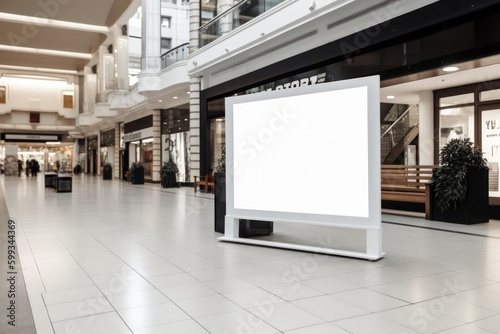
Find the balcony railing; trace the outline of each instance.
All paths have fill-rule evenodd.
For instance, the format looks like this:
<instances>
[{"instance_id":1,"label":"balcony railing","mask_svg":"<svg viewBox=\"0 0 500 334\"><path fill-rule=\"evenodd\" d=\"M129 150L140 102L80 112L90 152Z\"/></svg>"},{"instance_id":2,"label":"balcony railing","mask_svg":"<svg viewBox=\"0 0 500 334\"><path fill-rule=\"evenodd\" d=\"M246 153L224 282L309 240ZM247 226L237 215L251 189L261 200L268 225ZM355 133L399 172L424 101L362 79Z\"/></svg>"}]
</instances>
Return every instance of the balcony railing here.
<instances>
[{"instance_id":1,"label":"balcony railing","mask_svg":"<svg viewBox=\"0 0 500 334\"><path fill-rule=\"evenodd\" d=\"M207 45L218 38L244 24L256 17L264 13L285 0L242 0L224 12L216 16L208 22L199 28L199 46L200 48Z\"/></svg>"},{"instance_id":2,"label":"balcony railing","mask_svg":"<svg viewBox=\"0 0 500 334\"><path fill-rule=\"evenodd\" d=\"M161 69L164 69L170 66L179 61L184 60L186 59L189 53L189 43L185 43L180 45L175 48L168 51L161 56Z\"/></svg>"}]
</instances>

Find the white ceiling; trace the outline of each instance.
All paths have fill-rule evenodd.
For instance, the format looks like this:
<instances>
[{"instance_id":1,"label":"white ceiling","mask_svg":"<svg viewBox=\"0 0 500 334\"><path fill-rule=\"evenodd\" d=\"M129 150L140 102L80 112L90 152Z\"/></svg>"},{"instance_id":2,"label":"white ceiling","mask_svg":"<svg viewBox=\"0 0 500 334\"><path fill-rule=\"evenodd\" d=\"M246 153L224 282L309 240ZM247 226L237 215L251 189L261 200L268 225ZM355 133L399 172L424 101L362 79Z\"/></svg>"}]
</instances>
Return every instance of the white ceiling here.
<instances>
[{"instance_id":1,"label":"white ceiling","mask_svg":"<svg viewBox=\"0 0 500 334\"><path fill-rule=\"evenodd\" d=\"M81 71L89 61L88 56L93 54L106 39L109 28L117 22L130 6L133 0L38 1L34 0L1 0L0 9L0 66L16 66ZM57 55L52 55L51 50L71 52L79 54Z\"/></svg>"}]
</instances>

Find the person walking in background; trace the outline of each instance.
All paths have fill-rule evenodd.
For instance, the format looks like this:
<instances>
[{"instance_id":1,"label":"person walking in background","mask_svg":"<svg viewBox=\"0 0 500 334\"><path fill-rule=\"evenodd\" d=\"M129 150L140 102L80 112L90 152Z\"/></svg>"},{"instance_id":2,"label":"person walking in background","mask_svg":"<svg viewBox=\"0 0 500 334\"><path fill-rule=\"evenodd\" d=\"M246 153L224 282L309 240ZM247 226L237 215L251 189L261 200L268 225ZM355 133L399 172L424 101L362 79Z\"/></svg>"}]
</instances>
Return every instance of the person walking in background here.
<instances>
[{"instance_id":1,"label":"person walking in background","mask_svg":"<svg viewBox=\"0 0 500 334\"><path fill-rule=\"evenodd\" d=\"M30 165L31 163L29 159L28 160L27 158L26 163L25 169L26 177L29 177L29 174L31 167Z\"/></svg>"}]
</instances>

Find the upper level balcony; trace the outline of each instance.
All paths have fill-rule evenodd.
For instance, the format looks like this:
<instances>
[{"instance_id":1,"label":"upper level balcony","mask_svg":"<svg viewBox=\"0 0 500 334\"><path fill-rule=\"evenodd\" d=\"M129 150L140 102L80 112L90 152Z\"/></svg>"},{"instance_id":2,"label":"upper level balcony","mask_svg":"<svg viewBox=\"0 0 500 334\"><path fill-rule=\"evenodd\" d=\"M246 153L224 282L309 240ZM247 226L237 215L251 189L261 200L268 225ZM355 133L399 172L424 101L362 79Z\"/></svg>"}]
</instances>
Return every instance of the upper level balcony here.
<instances>
[{"instance_id":1,"label":"upper level balcony","mask_svg":"<svg viewBox=\"0 0 500 334\"><path fill-rule=\"evenodd\" d=\"M378 0L316 0L312 1L292 0L281 1L247 0L238 3L200 27L199 32L199 49L188 56L188 75L202 77L204 87L210 87L272 65L286 59L372 27L373 33L369 36L360 36L358 43L346 46L348 52L362 48L364 43L377 37L377 27L394 18L433 3L438 0L400 0L396 1Z\"/></svg>"}]
</instances>

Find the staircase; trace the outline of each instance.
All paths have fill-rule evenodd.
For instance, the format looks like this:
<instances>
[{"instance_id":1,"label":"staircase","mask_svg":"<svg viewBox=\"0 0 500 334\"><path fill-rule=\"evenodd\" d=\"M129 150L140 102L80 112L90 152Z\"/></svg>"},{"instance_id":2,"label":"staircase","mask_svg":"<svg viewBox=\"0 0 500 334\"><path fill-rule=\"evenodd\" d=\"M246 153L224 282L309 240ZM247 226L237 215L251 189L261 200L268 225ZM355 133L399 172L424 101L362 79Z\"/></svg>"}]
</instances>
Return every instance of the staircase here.
<instances>
[{"instance_id":1,"label":"staircase","mask_svg":"<svg viewBox=\"0 0 500 334\"><path fill-rule=\"evenodd\" d=\"M385 164L403 164L397 161L405 149L418 135L419 131L418 124L418 107L415 105L408 105L394 104L383 118L381 122L381 160Z\"/></svg>"}]
</instances>

